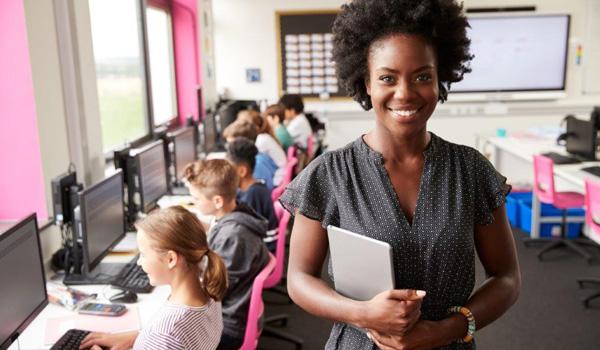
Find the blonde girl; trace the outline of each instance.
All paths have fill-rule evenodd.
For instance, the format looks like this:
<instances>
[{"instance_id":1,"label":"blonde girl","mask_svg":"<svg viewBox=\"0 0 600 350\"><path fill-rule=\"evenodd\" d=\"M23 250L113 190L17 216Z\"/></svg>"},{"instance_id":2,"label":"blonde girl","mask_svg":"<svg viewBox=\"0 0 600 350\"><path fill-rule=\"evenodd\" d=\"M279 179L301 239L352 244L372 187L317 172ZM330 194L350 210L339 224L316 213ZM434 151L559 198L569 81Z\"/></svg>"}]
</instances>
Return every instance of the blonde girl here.
<instances>
[{"instance_id":1,"label":"blonde girl","mask_svg":"<svg viewBox=\"0 0 600 350\"><path fill-rule=\"evenodd\" d=\"M171 286L171 294L165 304L157 313L151 323L140 331L116 334L92 333L81 342L80 349L87 348L98 349L102 346L114 350L134 348L135 349L215 349L219 343L223 325L222 320L221 301L227 288L227 271L219 256L208 248L206 233L197 217L182 207L177 206L155 211L135 224L138 233L137 238L140 255L138 263L148 275L151 284L155 286L167 284Z\"/></svg>"}]
</instances>

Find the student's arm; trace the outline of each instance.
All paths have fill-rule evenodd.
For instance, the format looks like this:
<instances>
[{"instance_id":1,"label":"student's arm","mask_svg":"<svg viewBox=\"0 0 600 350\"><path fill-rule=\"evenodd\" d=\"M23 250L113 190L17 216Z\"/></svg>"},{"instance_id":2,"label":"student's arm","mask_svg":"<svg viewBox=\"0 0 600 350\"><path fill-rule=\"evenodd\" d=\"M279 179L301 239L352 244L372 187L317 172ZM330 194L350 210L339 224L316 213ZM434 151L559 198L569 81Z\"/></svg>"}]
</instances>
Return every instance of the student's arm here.
<instances>
[{"instance_id":1,"label":"student's arm","mask_svg":"<svg viewBox=\"0 0 600 350\"><path fill-rule=\"evenodd\" d=\"M493 211L494 223L487 225L478 225L475 230L475 245L481 262L485 269L488 278L484 283L471 297L465 306L470 309L475 319L477 331L497 319L513 305L519 295L521 284L521 278L519 264L517 258L515 244L511 229L506 216L505 208L502 206ZM391 337L375 332L371 334L381 349L428 349L442 346L465 336L467 332L467 322L465 317L459 314L454 314L451 316L438 322L426 321L419 321L412 330L403 337Z\"/></svg>"},{"instance_id":2,"label":"student's arm","mask_svg":"<svg viewBox=\"0 0 600 350\"><path fill-rule=\"evenodd\" d=\"M95 332L88 334L80 344L79 349L84 349L96 347L106 347L112 350L124 350L132 348L139 333L138 331L134 331L130 332L120 333L115 334L107 333Z\"/></svg>"},{"instance_id":3,"label":"student's arm","mask_svg":"<svg viewBox=\"0 0 600 350\"><path fill-rule=\"evenodd\" d=\"M286 127L282 124L281 124L277 127L276 131L276 135L282 145L285 151L289 146L293 145L293 141L294 142L292 137L289 133Z\"/></svg>"},{"instance_id":4,"label":"student's arm","mask_svg":"<svg viewBox=\"0 0 600 350\"><path fill-rule=\"evenodd\" d=\"M295 303L308 312L317 316L357 326L363 328L373 329L390 334L402 334L412 327L419 318L422 296L417 295L415 290L395 290L383 292L369 301L357 301L344 297L336 292L320 278L323 263L327 254L328 246L325 230L321 227L321 223L296 213L295 220L291 237L288 277L288 293Z\"/></svg>"}]
</instances>

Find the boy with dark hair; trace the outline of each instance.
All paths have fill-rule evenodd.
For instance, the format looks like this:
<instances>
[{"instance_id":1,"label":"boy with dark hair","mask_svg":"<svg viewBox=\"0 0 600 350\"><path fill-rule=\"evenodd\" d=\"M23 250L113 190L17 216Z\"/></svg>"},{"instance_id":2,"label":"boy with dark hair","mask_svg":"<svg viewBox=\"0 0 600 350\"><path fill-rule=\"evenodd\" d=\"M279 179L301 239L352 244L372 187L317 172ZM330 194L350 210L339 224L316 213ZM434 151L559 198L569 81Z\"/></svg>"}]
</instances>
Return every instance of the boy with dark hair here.
<instances>
[{"instance_id":1,"label":"boy with dark hair","mask_svg":"<svg viewBox=\"0 0 600 350\"><path fill-rule=\"evenodd\" d=\"M229 286L222 301L223 321L223 332L218 350L239 349L243 341L246 325L252 286L255 278L269 261L269 253L263 241L267 230L267 221L245 204L236 202L236 194L239 183L239 179L236 169L229 161L222 159L214 159L205 161L199 161L189 164L184 171L184 177L195 200L198 210L204 215L214 215L215 222L208 232L208 242L210 249L215 251L221 258L226 266L229 278Z\"/></svg>"},{"instance_id":2,"label":"boy with dark hair","mask_svg":"<svg viewBox=\"0 0 600 350\"><path fill-rule=\"evenodd\" d=\"M238 175L240 179L237 197L238 201L246 203L251 207L260 215L267 219L269 223L268 230L277 229L278 221L275 215L270 192L265 185L258 181L253 177L253 173L255 164L255 158L258 153L258 149L249 139L239 137L229 143L227 154L227 159L233 163L237 170Z\"/></svg>"},{"instance_id":3,"label":"boy with dark hair","mask_svg":"<svg viewBox=\"0 0 600 350\"><path fill-rule=\"evenodd\" d=\"M308 138L312 133L312 129L308 120L304 114L304 106L301 96L294 94L285 94L279 99L279 104L283 106L286 122L286 128L296 144L305 149L307 148L307 142Z\"/></svg>"},{"instance_id":4,"label":"boy with dark hair","mask_svg":"<svg viewBox=\"0 0 600 350\"><path fill-rule=\"evenodd\" d=\"M256 161L253 172L254 178L263 181L269 191L273 190L274 184L274 176L278 169L277 165L271 157L263 153L257 153L256 158L255 156ZM244 120L238 120L226 127L223 132L223 136L227 141L229 143L239 137L243 137L249 140L253 143L256 141L257 135L257 129L254 124Z\"/></svg>"}]
</instances>

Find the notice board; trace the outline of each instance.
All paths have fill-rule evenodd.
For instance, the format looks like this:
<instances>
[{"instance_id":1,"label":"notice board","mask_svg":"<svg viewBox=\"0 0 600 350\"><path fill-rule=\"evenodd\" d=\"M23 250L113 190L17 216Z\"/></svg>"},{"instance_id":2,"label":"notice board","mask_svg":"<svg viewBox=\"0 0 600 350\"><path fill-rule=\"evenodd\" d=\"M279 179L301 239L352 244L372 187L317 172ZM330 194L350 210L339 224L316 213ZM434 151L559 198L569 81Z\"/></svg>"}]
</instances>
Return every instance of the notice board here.
<instances>
[{"instance_id":1,"label":"notice board","mask_svg":"<svg viewBox=\"0 0 600 350\"><path fill-rule=\"evenodd\" d=\"M324 93L331 97L346 97L347 95L338 82L335 71L335 63L332 59L333 37L331 29L338 10L316 10L310 11L276 12L276 19L277 45L279 72L279 95L286 93L298 94L306 98L318 98Z\"/></svg>"}]
</instances>

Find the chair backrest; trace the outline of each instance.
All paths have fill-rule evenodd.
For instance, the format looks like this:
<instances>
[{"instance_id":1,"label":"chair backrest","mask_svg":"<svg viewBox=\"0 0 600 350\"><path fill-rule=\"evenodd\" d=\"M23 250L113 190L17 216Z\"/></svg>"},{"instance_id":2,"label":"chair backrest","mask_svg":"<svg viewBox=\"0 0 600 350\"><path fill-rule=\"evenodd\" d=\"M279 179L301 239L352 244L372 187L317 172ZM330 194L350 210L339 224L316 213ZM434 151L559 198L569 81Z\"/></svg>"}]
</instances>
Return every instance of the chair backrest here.
<instances>
[{"instance_id":1,"label":"chair backrest","mask_svg":"<svg viewBox=\"0 0 600 350\"><path fill-rule=\"evenodd\" d=\"M586 224L591 228L590 233L600 239L600 224L596 218L600 218L600 183L591 180L587 178L583 181L585 181L585 208Z\"/></svg>"},{"instance_id":2,"label":"chair backrest","mask_svg":"<svg viewBox=\"0 0 600 350\"><path fill-rule=\"evenodd\" d=\"M252 288L249 308L245 333L243 343L239 350L252 350L256 349L260 335L262 331L262 324L264 309L264 303L262 298L262 294L264 287L264 283L267 277L271 274L275 267L276 263L276 258L271 254L269 254L269 261L263 270L255 277Z\"/></svg>"},{"instance_id":3,"label":"chair backrest","mask_svg":"<svg viewBox=\"0 0 600 350\"><path fill-rule=\"evenodd\" d=\"M553 170L554 166L552 159L541 155L534 155L534 193L542 203L553 204L555 201L555 191L554 174Z\"/></svg>"},{"instance_id":4,"label":"chair backrest","mask_svg":"<svg viewBox=\"0 0 600 350\"><path fill-rule=\"evenodd\" d=\"M275 253L276 263L275 268L265 281L264 288L271 288L279 284L283 275L285 259L286 241L287 229L291 214L281 206L282 205L278 202L274 205L276 214L279 221Z\"/></svg>"},{"instance_id":5,"label":"chair backrest","mask_svg":"<svg viewBox=\"0 0 600 350\"><path fill-rule=\"evenodd\" d=\"M290 146L287 151L287 155L288 163L291 159L296 158L297 150L296 146Z\"/></svg>"},{"instance_id":6,"label":"chair backrest","mask_svg":"<svg viewBox=\"0 0 600 350\"><path fill-rule=\"evenodd\" d=\"M283 193L286 187L291 181L293 177L295 167L298 161L295 157L287 162L285 169L284 175L281 182L278 187L274 188L271 193L272 203L276 203L279 198Z\"/></svg>"}]
</instances>

